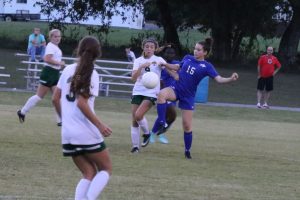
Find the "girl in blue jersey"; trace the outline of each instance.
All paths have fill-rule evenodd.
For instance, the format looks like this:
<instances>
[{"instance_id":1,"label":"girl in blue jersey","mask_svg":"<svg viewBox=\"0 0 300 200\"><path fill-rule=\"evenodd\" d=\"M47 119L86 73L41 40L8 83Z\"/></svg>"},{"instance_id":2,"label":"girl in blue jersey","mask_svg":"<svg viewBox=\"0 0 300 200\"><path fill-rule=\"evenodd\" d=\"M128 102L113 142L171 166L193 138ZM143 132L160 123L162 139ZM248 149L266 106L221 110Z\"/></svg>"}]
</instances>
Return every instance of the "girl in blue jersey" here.
<instances>
[{"instance_id":1,"label":"girl in blue jersey","mask_svg":"<svg viewBox=\"0 0 300 200\"><path fill-rule=\"evenodd\" d=\"M151 134L150 142L153 143L155 142L155 135L158 135L158 138L160 142L164 144L168 144L169 143L167 138L164 133L170 128L171 124L175 121L176 117L176 102L174 101L167 101L166 118L166 122L167 126L160 130L155 134ZM173 84L174 80L175 81L174 77L178 77L177 75L177 71L173 70L169 70L168 68L164 68L161 72L161 89L168 87ZM160 53L167 63L174 64L180 64L180 61L176 60L175 59L176 55L176 51L174 47L170 44L163 47Z\"/></svg>"},{"instance_id":2,"label":"girl in blue jersey","mask_svg":"<svg viewBox=\"0 0 300 200\"><path fill-rule=\"evenodd\" d=\"M225 78L219 75L215 69L213 65L205 60L206 57L209 53L211 48L212 40L209 38L204 41L196 43L194 50L194 56L188 55L184 57L181 63L181 68L178 74L178 81L176 81L169 87L162 89L158 95L157 104L157 110L158 116L152 130L155 133L164 128L166 123L166 114L167 100L172 101L179 100L179 107L182 111L182 121L184 133L185 155L186 159L192 159L190 152L192 141L192 118L194 107L194 103L195 95L199 82L206 76L213 78L216 82L221 83L227 83L238 80L238 74L234 73L229 77Z\"/></svg>"}]
</instances>

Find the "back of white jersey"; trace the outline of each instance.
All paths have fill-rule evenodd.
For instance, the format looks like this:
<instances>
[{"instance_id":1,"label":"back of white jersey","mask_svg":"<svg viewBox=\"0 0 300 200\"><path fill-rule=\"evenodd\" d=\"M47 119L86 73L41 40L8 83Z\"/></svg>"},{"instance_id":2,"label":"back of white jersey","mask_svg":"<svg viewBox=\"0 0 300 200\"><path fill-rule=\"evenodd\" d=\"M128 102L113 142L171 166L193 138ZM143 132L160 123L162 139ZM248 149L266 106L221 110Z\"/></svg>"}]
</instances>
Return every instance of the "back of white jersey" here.
<instances>
[{"instance_id":1,"label":"back of white jersey","mask_svg":"<svg viewBox=\"0 0 300 200\"><path fill-rule=\"evenodd\" d=\"M86 118L77 105L77 99L70 99L70 87L71 81L76 69L77 64L76 63L66 67L63 71L58 83L57 87L61 89L61 99L62 125L62 144L83 144L81 145L94 144L99 143L103 141L103 137L97 128ZM92 74L90 88L90 92L91 96L88 100L88 104L91 110L94 112L94 101L96 96L98 96L99 88L99 77L98 73L94 70Z\"/></svg>"}]
</instances>

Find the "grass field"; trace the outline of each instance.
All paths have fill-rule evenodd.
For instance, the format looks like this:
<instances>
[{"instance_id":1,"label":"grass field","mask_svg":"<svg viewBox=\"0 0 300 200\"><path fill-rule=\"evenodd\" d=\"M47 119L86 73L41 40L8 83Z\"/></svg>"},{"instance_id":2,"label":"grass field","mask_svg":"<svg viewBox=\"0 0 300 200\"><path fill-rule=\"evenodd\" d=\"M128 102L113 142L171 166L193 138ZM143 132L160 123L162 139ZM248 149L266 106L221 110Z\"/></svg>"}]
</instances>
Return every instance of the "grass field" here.
<instances>
[{"instance_id":1,"label":"grass field","mask_svg":"<svg viewBox=\"0 0 300 200\"><path fill-rule=\"evenodd\" d=\"M183 143L180 116L168 134L171 144L165 145L156 143L145 148L137 155L133 155L129 152L131 147L130 136L130 105L128 100L105 98L98 98L96 102L96 113L113 128L113 135L106 139L111 155L113 163L113 174L109 184L102 194L102 200L209 200L251 200L255 199L290 200L296 200L300 198L300 148L299 144L300 140L300 112L219 107L197 106L194 116L194 138L192 152L193 160L185 160L183 156ZM1 154L0 165L0 199L40 199L72 199L75 186L80 178L80 174L69 158L63 158L61 154L60 141L60 129L55 125L54 112L48 97L29 113L24 124L19 124L16 114L17 110L30 94L1 92L0 105L0 150ZM155 116L154 108L148 115L148 120L152 126Z\"/></svg>"}]
</instances>

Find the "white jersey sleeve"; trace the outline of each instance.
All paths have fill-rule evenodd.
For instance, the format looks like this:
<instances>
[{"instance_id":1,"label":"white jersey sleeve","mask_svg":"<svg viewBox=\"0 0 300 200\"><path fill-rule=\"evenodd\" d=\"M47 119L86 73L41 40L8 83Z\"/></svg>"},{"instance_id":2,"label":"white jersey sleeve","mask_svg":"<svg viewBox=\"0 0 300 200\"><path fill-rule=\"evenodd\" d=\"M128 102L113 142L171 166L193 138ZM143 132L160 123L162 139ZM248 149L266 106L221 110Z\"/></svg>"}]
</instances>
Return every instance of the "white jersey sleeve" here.
<instances>
[{"instance_id":1,"label":"white jersey sleeve","mask_svg":"<svg viewBox=\"0 0 300 200\"><path fill-rule=\"evenodd\" d=\"M92 74L91 81L90 89L90 93L91 95L96 97L97 95L98 97L99 91L99 75L95 69Z\"/></svg>"}]
</instances>

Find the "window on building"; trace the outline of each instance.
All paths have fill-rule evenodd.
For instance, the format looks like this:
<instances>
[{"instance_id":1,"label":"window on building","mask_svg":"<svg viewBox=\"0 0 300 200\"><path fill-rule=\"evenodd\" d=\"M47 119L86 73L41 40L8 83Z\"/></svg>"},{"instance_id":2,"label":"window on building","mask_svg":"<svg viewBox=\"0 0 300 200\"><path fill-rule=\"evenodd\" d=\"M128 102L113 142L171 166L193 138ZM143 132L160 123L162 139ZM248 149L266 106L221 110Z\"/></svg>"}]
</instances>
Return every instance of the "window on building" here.
<instances>
[{"instance_id":1,"label":"window on building","mask_svg":"<svg viewBox=\"0 0 300 200\"><path fill-rule=\"evenodd\" d=\"M27 4L27 0L17 0L17 3L22 3Z\"/></svg>"}]
</instances>

